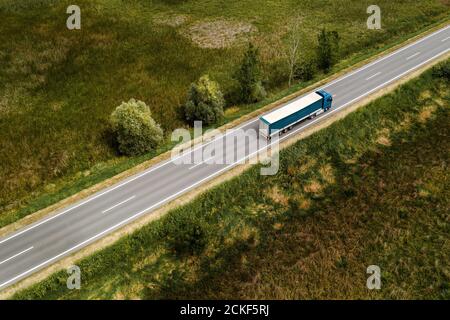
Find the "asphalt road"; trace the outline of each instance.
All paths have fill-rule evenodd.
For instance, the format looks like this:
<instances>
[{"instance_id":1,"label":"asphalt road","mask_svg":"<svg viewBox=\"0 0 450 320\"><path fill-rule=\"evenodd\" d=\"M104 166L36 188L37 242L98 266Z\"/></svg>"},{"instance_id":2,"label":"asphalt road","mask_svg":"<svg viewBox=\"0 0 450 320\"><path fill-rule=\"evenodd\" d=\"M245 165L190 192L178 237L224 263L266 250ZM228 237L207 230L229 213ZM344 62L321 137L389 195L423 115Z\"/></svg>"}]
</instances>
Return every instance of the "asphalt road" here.
<instances>
[{"instance_id":1,"label":"asphalt road","mask_svg":"<svg viewBox=\"0 0 450 320\"><path fill-rule=\"evenodd\" d=\"M238 161L252 156L251 143L256 138L242 139L233 144L228 134L196 148L198 152L222 141L224 146L232 147L216 154L216 158L229 156L230 150L235 152L235 161L224 164L210 164L209 156L192 164L174 164L174 160L166 161L91 196L82 201L66 208L49 218L39 221L0 240L0 290L78 250L139 217L145 214L150 214L157 208L210 179L234 167ZM450 27L446 27L432 34L377 60L322 87L333 95L333 108L317 117L300 123L279 139L284 139L323 119L397 80L430 61L450 51ZM253 119L239 128L245 130L258 128L258 119ZM192 152L181 157L191 157Z\"/></svg>"}]
</instances>

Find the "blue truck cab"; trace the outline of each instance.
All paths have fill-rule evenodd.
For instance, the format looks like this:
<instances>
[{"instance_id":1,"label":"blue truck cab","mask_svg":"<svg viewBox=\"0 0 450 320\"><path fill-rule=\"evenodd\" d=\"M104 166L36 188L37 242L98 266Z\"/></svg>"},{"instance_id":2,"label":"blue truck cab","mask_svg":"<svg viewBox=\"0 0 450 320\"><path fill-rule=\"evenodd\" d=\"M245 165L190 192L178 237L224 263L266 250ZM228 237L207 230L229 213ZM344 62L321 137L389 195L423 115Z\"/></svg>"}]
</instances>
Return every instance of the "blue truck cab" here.
<instances>
[{"instance_id":1,"label":"blue truck cab","mask_svg":"<svg viewBox=\"0 0 450 320\"><path fill-rule=\"evenodd\" d=\"M332 95L327 92L323 90L320 90L316 92L316 93L322 96L324 100L323 101L323 105L324 111L326 111L330 109L332 105L332 101L333 101Z\"/></svg>"},{"instance_id":2,"label":"blue truck cab","mask_svg":"<svg viewBox=\"0 0 450 320\"><path fill-rule=\"evenodd\" d=\"M306 118L312 118L330 109L332 105L333 98L331 94L323 90L319 90L290 102L278 109L271 111L271 112L260 117L259 126L259 132L261 136L267 139L271 139L272 136L276 134L280 134L292 128L292 126Z\"/></svg>"}]
</instances>

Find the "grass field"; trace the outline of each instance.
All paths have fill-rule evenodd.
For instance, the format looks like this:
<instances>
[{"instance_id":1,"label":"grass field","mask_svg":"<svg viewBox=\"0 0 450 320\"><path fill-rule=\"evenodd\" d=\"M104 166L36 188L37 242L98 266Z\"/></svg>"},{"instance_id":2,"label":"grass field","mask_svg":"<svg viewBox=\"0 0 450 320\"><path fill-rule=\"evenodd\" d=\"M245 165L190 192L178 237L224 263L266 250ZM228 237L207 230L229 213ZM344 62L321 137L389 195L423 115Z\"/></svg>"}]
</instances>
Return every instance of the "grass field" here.
<instances>
[{"instance_id":1,"label":"grass field","mask_svg":"<svg viewBox=\"0 0 450 320\"><path fill-rule=\"evenodd\" d=\"M153 153L134 159L120 157L113 148L107 120L109 115L116 106L132 97L146 102L166 132L185 125L180 116L180 106L184 101L188 85L205 72L221 83L226 94L234 84L231 76L249 39L260 47L266 84L272 95L285 87L287 78L283 53L289 23L297 16L296 9L300 12L304 40L302 44L302 58L313 55L315 36L321 26L337 30L341 36L341 60L336 69L348 64L355 56L367 54L446 17L450 12L449 2L444 0L396 1L382 0L377 3L382 9L382 30L370 31L365 28L367 16L365 10L371 1L350 0L332 1L285 0L275 1L236 0L222 1L217 0L159 1L81 0L77 2L82 11L82 30L70 31L65 28L66 8L71 2L53 0L31 1L0 0L0 177L3 183L0 192L0 227L101 180L170 147L169 142ZM246 110L247 106L235 106L226 111L226 122Z\"/></svg>"},{"instance_id":2,"label":"grass field","mask_svg":"<svg viewBox=\"0 0 450 320\"><path fill-rule=\"evenodd\" d=\"M258 164L240 176L205 193L188 205L181 207L103 250L77 263L83 273L81 290L66 290L66 273L62 271L16 295L16 299L30 299L193 298L252 299L337 298L450 299L449 237L450 181L449 161L450 109L449 83L437 77L430 70L390 94L378 99L341 120L281 151L280 173L274 176L260 176ZM382 273L382 290L370 291L366 287L366 267L373 264L380 266Z\"/></svg>"}]
</instances>

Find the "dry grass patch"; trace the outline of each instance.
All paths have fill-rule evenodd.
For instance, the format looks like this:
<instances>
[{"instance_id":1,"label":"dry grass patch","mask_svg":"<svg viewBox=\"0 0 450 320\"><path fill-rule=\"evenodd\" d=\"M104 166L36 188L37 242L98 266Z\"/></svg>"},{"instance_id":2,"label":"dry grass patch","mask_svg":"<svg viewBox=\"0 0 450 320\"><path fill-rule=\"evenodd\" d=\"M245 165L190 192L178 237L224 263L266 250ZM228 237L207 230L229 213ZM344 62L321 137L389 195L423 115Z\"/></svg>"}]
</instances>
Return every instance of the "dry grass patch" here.
<instances>
[{"instance_id":1,"label":"dry grass patch","mask_svg":"<svg viewBox=\"0 0 450 320\"><path fill-rule=\"evenodd\" d=\"M380 131L376 141L377 143L385 146L389 146L391 145L391 141L389 137L390 133L389 129L385 128Z\"/></svg>"},{"instance_id":2,"label":"dry grass patch","mask_svg":"<svg viewBox=\"0 0 450 320\"><path fill-rule=\"evenodd\" d=\"M302 161L298 169L298 173L303 174L309 171L312 167L316 165L317 161L313 158L307 158L307 159Z\"/></svg>"},{"instance_id":3,"label":"dry grass patch","mask_svg":"<svg viewBox=\"0 0 450 320\"><path fill-rule=\"evenodd\" d=\"M292 200L295 202L299 209L306 210L308 210L311 206L311 199L307 198L303 195L296 195L292 197Z\"/></svg>"},{"instance_id":4,"label":"dry grass patch","mask_svg":"<svg viewBox=\"0 0 450 320\"><path fill-rule=\"evenodd\" d=\"M133 272L139 271L145 267L154 263L161 257L162 253L163 252L155 252L136 262L133 267Z\"/></svg>"},{"instance_id":5,"label":"dry grass patch","mask_svg":"<svg viewBox=\"0 0 450 320\"><path fill-rule=\"evenodd\" d=\"M308 193L313 193L318 194L322 192L323 188L323 187L317 180L313 180L304 186L304 191Z\"/></svg>"},{"instance_id":6,"label":"dry grass patch","mask_svg":"<svg viewBox=\"0 0 450 320\"><path fill-rule=\"evenodd\" d=\"M442 107L442 105L443 107L445 103L443 99L441 98L435 98L434 101L435 103Z\"/></svg>"},{"instance_id":7,"label":"dry grass patch","mask_svg":"<svg viewBox=\"0 0 450 320\"><path fill-rule=\"evenodd\" d=\"M193 24L185 31L185 35L198 46L202 48L217 49L230 47L240 40L244 35L256 32L257 29L252 24L244 22L220 19L222 20L208 21L201 21Z\"/></svg>"},{"instance_id":8,"label":"dry grass patch","mask_svg":"<svg viewBox=\"0 0 450 320\"><path fill-rule=\"evenodd\" d=\"M159 15L153 20L156 24L161 25L162 25L173 27L178 27L184 24L189 20L189 16L187 15L180 14L178 15L175 14L171 15Z\"/></svg>"},{"instance_id":9,"label":"dry grass patch","mask_svg":"<svg viewBox=\"0 0 450 320\"><path fill-rule=\"evenodd\" d=\"M284 194L283 191L280 190L278 186L275 186L271 188L267 193L270 199L274 201L275 203L280 204L284 206L287 206L288 204L289 197Z\"/></svg>"},{"instance_id":10,"label":"dry grass patch","mask_svg":"<svg viewBox=\"0 0 450 320\"><path fill-rule=\"evenodd\" d=\"M437 108L435 105L430 105L421 110L421 111L418 116L418 121L422 123L424 123L429 120Z\"/></svg>"},{"instance_id":11,"label":"dry grass patch","mask_svg":"<svg viewBox=\"0 0 450 320\"><path fill-rule=\"evenodd\" d=\"M430 90L426 90L421 93L419 97L419 101L424 101L432 97L432 94Z\"/></svg>"},{"instance_id":12,"label":"dry grass patch","mask_svg":"<svg viewBox=\"0 0 450 320\"><path fill-rule=\"evenodd\" d=\"M332 166L329 164L324 164L319 170L320 173L322 177L327 183L331 184L335 182L335 177L334 175Z\"/></svg>"},{"instance_id":13,"label":"dry grass patch","mask_svg":"<svg viewBox=\"0 0 450 320\"><path fill-rule=\"evenodd\" d=\"M239 112L240 109L238 107L234 106L235 107L230 107L225 110L224 112L225 116L229 116L234 114L238 112Z\"/></svg>"}]
</instances>

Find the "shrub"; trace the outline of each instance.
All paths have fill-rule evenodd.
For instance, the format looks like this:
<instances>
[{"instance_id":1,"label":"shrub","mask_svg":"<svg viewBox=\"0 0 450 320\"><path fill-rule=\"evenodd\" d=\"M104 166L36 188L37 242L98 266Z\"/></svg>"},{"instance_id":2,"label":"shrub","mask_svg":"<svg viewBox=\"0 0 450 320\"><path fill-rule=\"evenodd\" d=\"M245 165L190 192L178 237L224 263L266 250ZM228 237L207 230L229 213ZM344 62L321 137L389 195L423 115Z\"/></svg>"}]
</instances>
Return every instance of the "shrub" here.
<instances>
[{"instance_id":1,"label":"shrub","mask_svg":"<svg viewBox=\"0 0 450 320\"><path fill-rule=\"evenodd\" d=\"M261 100L265 98L266 92L262 83L260 66L259 53L257 48L250 44L244 56L240 66L235 76L235 77L239 83L240 89L240 93L241 101L245 103L253 103Z\"/></svg>"},{"instance_id":2,"label":"shrub","mask_svg":"<svg viewBox=\"0 0 450 320\"><path fill-rule=\"evenodd\" d=\"M162 140L163 136L163 132L160 126L153 120L149 107L143 102L135 99L131 99L127 102L124 102L113 111L110 118L111 124L117 140L119 151L126 155L138 155L148 152L157 147Z\"/></svg>"},{"instance_id":3,"label":"shrub","mask_svg":"<svg viewBox=\"0 0 450 320\"><path fill-rule=\"evenodd\" d=\"M179 220L174 220L172 227L168 227L168 245L177 255L189 255L198 254L202 252L208 242L208 235L206 229L201 222L189 216L181 216Z\"/></svg>"},{"instance_id":4,"label":"shrub","mask_svg":"<svg viewBox=\"0 0 450 320\"><path fill-rule=\"evenodd\" d=\"M444 63L439 65L434 68L433 69L433 76L439 78L441 78L447 81L450 81L450 61L449 63L448 61Z\"/></svg>"},{"instance_id":5,"label":"shrub","mask_svg":"<svg viewBox=\"0 0 450 320\"><path fill-rule=\"evenodd\" d=\"M315 71L314 62L312 61L306 61L296 65L295 69L294 74L295 79L298 79L304 81L308 81L313 79Z\"/></svg>"},{"instance_id":6,"label":"shrub","mask_svg":"<svg viewBox=\"0 0 450 320\"><path fill-rule=\"evenodd\" d=\"M185 105L185 115L187 120L191 122L198 120L203 121L203 123L207 125L218 122L222 119L224 114L223 109L225 103L222 92L221 92L218 84L210 79L206 74L199 79L198 83L191 84L188 95L188 99Z\"/></svg>"},{"instance_id":7,"label":"shrub","mask_svg":"<svg viewBox=\"0 0 450 320\"><path fill-rule=\"evenodd\" d=\"M324 29L322 29L318 36L317 59L318 67L324 71L324 72L328 72L335 63L338 57L339 47L339 34L335 31L327 31Z\"/></svg>"}]
</instances>

